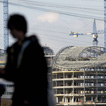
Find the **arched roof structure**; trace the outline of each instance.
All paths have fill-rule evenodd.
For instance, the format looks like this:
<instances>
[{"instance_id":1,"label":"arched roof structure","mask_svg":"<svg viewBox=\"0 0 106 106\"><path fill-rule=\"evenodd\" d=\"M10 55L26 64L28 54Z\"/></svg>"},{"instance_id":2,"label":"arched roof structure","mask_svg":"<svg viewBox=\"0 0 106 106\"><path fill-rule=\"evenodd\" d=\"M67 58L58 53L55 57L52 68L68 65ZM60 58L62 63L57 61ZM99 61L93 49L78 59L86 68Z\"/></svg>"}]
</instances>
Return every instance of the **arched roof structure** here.
<instances>
[{"instance_id":1,"label":"arched roof structure","mask_svg":"<svg viewBox=\"0 0 106 106\"><path fill-rule=\"evenodd\" d=\"M47 46L43 46L45 56L46 55L54 55L54 54L53 50L49 47Z\"/></svg>"},{"instance_id":2,"label":"arched roof structure","mask_svg":"<svg viewBox=\"0 0 106 106\"><path fill-rule=\"evenodd\" d=\"M104 47L95 46L83 47L69 46L70 47L66 47L59 51L56 55L54 60L53 67L63 68L70 69L74 69L85 68L90 67L88 68L93 67L98 66L98 67L105 64L106 62L106 53L104 53Z\"/></svg>"},{"instance_id":3,"label":"arched roof structure","mask_svg":"<svg viewBox=\"0 0 106 106\"><path fill-rule=\"evenodd\" d=\"M2 49L0 49L0 55L4 54L4 50Z\"/></svg>"}]
</instances>

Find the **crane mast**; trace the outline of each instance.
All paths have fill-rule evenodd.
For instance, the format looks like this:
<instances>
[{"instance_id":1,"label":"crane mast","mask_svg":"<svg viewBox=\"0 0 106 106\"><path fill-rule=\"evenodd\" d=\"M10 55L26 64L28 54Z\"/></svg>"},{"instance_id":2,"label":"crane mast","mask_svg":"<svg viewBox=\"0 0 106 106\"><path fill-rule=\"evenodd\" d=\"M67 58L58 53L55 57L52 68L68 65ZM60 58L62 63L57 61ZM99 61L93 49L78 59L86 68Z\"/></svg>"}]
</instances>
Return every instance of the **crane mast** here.
<instances>
[{"instance_id":1,"label":"crane mast","mask_svg":"<svg viewBox=\"0 0 106 106\"><path fill-rule=\"evenodd\" d=\"M106 54L106 0L104 0L104 51Z\"/></svg>"},{"instance_id":2,"label":"crane mast","mask_svg":"<svg viewBox=\"0 0 106 106\"><path fill-rule=\"evenodd\" d=\"M98 35L97 33L96 22L94 18L93 29L93 34L92 32L93 36L93 46L97 46L98 44L98 39L97 41Z\"/></svg>"},{"instance_id":3,"label":"crane mast","mask_svg":"<svg viewBox=\"0 0 106 106\"><path fill-rule=\"evenodd\" d=\"M7 28L7 24L8 12L8 0L3 0L3 20L4 28L3 26L4 34L4 52L5 52L7 47L9 44L9 37Z\"/></svg>"}]
</instances>

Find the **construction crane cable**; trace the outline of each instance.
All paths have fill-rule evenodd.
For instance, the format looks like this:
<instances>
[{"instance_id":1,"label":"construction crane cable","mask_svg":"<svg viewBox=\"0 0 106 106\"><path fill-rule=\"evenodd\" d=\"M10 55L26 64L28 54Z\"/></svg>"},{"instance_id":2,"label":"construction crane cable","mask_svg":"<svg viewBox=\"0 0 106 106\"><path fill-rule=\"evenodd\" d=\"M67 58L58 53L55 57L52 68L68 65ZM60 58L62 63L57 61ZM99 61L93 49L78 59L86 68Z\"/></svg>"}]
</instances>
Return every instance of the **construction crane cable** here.
<instances>
[{"instance_id":1,"label":"construction crane cable","mask_svg":"<svg viewBox=\"0 0 106 106\"><path fill-rule=\"evenodd\" d=\"M36 4L37 7L42 6L47 7L51 7L49 8L55 7L56 10L56 8L61 9L65 11L67 8L68 10L71 9L71 12L73 8L75 12L76 9L77 13L79 11L83 12L87 12L88 15L88 11L91 15L91 13L101 15L103 15L103 12L105 11L97 9L85 8L78 7L68 6L60 5L54 4L56 5L52 4L48 4L50 5L46 4L42 3L44 4L40 3L38 3L29 1L27 2L28 1L24 1L21 3L26 3L26 4L35 6Z\"/></svg>"},{"instance_id":2,"label":"construction crane cable","mask_svg":"<svg viewBox=\"0 0 106 106\"><path fill-rule=\"evenodd\" d=\"M57 8L58 7L58 8L65 8L65 9L68 8L69 9L69 8L74 8L75 9L76 8L76 9L82 9L84 10L87 9L87 10L94 10L94 11L97 11L97 12L100 11L100 12L103 12L103 10L95 9L94 8L85 8L85 7L84 8L83 7L75 7L75 6L70 6L68 5L67 7L66 5L54 4L54 3L47 3L47 2L35 2L35 1L29 1L29 0L21 0L21 2L33 4L32 5L38 5L38 6L47 6L47 7L54 7ZM20 0L19 0L20 1Z\"/></svg>"},{"instance_id":3,"label":"construction crane cable","mask_svg":"<svg viewBox=\"0 0 106 106\"><path fill-rule=\"evenodd\" d=\"M13 3L8 3L13 5L15 4L14 3L12 4ZM20 6L24 6L22 5L18 5ZM17 5L18 6L17 4L14 5ZM64 14L63 12L62 14ZM1 1L0 0L0 2L1 2ZM66 14L65 13L65 15L66 15ZM69 13L69 15L70 15L70 14Z\"/></svg>"},{"instance_id":4,"label":"construction crane cable","mask_svg":"<svg viewBox=\"0 0 106 106\"><path fill-rule=\"evenodd\" d=\"M40 11L53 12L57 13L68 16L78 17L82 18L93 19L95 18L97 20L103 21L105 20L101 17L102 18L98 17L93 17L89 15L80 14L76 13L78 14L68 13L67 11L67 13L62 11L52 10L54 9L50 9L38 7L33 6L35 7L29 6L28 5L26 6L27 5L18 4L10 2L8 2L9 4L17 6L20 6L32 9L40 10ZM0 2L2 2L1 0Z\"/></svg>"},{"instance_id":5,"label":"construction crane cable","mask_svg":"<svg viewBox=\"0 0 106 106\"><path fill-rule=\"evenodd\" d=\"M39 7L39 6L43 6L47 8L47 7L50 8L55 7L55 10L57 7L57 9L61 8L64 12L67 8L68 10L71 9L71 12L73 8L75 12L76 11L78 14L80 10L80 12L85 12L85 14L88 13L86 14L90 13L91 15L91 12L94 16L94 14L97 15L98 14L99 15L103 15L103 12L105 11L101 10L92 8L84 8L86 7L82 8L82 7L71 6L67 5L69 6L57 4L52 3L52 5L49 1L49 3L45 2L40 2L25 0L27 1L21 0L22 1L19 0L21 4L24 3L24 6L26 4Z\"/></svg>"}]
</instances>

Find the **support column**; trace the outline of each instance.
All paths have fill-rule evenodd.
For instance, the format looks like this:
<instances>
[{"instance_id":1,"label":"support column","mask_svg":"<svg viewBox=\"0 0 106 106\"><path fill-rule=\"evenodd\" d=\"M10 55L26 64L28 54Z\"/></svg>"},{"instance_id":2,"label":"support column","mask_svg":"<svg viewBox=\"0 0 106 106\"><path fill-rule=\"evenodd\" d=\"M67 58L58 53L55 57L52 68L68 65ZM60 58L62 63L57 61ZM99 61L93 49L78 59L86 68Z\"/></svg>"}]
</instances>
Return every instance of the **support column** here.
<instances>
[{"instance_id":1,"label":"support column","mask_svg":"<svg viewBox=\"0 0 106 106\"><path fill-rule=\"evenodd\" d=\"M85 69L83 75L84 73L84 104L86 102L85 91Z\"/></svg>"},{"instance_id":2,"label":"support column","mask_svg":"<svg viewBox=\"0 0 106 106\"><path fill-rule=\"evenodd\" d=\"M65 87L64 89L65 83L65 81L63 80L63 92L64 96L63 95L64 104L66 102L65 91ZM64 71L63 74L63 79L64 79L65 78Z\"/></svg>"},{"instance_id":3,"label":"support column","mask_svg":"<svg viewBox=\"0 0 106 106\"><path fill-rule=\"evenodd\" d=\"M9 47L9 38L7 26L8 12L8 0L3 0L3 17L4 31L4 53L7 47L8 45Z\"/></svg>"},{"instance_id":4,"label":"support column","mask_svg":"<svg viewBox=\"0 0 106 106\"><path fill-rule=\"evenodd\" d=\"M106 0L104 0L104 51L106 54Z\"/></svg>"},{"instance_id":5,"label":"support column","mask_svg":"<svg viewBox=\"0 0 106 106\"><path fill-rule=\"evenodd\" d=\"M72 87L73 85L73 90L72 95L73 93L72 102L73 104L74 102L74 72L72 73L73 75L72 74L73 80L73 82Z\"/></svg>"}]
</instances>

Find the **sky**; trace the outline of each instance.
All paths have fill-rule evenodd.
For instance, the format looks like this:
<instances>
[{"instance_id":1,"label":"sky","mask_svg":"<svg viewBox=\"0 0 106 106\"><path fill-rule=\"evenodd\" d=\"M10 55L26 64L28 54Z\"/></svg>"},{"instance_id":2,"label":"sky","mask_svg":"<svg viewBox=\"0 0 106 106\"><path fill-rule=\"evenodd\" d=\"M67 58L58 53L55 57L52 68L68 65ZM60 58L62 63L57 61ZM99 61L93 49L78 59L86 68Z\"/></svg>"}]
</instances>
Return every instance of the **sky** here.
<instances>
[{"instance_id":1,"label":"sky","mask_svg":"<svg viewBox=\"0 0 106 106\"><path fill-rule=\"evenodd\" d=\"M49 46L54 52L54 54L58 53L61 49L66 47L69 46L90 46L94 45L92 43L93 40L92 35L85 35L74 38L74 37L69 35L69 34L71 31L81 33L88 33L93 31L93 22L95 18L96 20L97 30L103 30L104 28L104 20L103 22L104 16L104 0L50 0L8 0L8 14L18 13L24 15L26 18L28 22L28 31L27 36L34 34L38 37L39 41L42 46ZM3 0L0 0L0 48L2 49L4 44L3 31ZM104 46L104 36L103 34L99 34L98 37L98 42L99 40L98 46ZM10 36L9 39L9 45L11 45L13 44L15 40Z\"/></svg>"}]
</instances>

